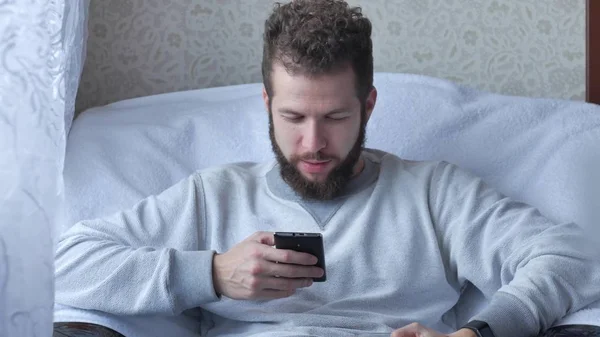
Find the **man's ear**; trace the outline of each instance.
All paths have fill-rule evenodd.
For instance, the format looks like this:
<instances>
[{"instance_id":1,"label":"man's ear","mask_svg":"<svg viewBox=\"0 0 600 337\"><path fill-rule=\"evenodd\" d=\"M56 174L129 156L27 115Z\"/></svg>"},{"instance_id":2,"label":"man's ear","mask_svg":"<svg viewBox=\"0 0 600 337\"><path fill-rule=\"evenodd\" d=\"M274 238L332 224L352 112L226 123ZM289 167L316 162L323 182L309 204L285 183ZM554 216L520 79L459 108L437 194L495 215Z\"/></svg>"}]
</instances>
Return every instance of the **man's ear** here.
<instances>
[{"instance_id":1,"label":"man's ear","mask_svg":"<svg viewBox=\"0 0 600 337\"><path fill-rule=\"evenodd\" d=\"M365 123L368 122L373 111L376 103L377 97L377 91L375 87L373 86L367 97L365 104L366 115L366 119Z\"/></svg>"},{"instance_id":2,"label":"man's ear","mask_svg":"<svg viewBox=\"0 0 600 337\"><path fill-rule=\"evenodd\" d=\"M263 86L262 93L262 97L265 105L265 109L268 113L269 111L269 100L270 100L265 87Z\"/></svg>"}]
</instances>

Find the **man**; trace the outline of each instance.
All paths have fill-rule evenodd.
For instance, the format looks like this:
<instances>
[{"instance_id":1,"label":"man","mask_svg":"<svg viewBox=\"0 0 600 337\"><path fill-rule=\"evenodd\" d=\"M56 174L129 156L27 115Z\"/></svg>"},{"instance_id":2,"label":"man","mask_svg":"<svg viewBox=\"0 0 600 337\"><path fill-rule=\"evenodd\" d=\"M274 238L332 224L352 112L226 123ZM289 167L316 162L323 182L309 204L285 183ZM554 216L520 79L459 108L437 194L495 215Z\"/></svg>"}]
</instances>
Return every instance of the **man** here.
<instances>
[{"instance_id":1,"label":"man","mask_svg":"<svg viewBox=\"0 0 600 337\"><path fill-rule=\"evenodd\" d=\"M443 162L410 162L379 151L364 149L365 127L376 105L377 92L373 85L371 23L357 10L338 0L297 0L275 8L265 25L263 64L264 99L270 120L270 137L277 160L273 163L231 165L200 171L158 195L147 198L131 209L106 218L80 222L61 237L56 256L56 302L120 315L185 315L201 307L203 336L344 336L376 332L398 337L483 336L509 337L534 335L548 328L554 321L599 299L600 262L584 244L581 229L573 224L552 224L531 207L507 199L457 167ZM321 232L325 240L328 281L316 284L311 280L324 274L313 255L274 248L274 231ZM466 327L455 326L451 313L465 283L470 282L491 298L490 304Z\"/></svg>"}]
</instances>

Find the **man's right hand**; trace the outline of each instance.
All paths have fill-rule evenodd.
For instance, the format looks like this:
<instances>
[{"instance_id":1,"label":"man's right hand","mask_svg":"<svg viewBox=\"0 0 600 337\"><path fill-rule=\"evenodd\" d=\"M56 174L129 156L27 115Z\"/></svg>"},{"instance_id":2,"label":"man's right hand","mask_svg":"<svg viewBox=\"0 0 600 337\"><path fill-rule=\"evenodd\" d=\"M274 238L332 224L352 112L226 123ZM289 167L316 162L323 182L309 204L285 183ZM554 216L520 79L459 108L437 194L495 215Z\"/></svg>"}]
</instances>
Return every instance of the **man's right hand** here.
<instances>
[{"instance_id":1,"label":"man's right hand","mask_svg":"<svg viewBox=\"0 0 600 337\"><path fill-rule=\"evenodd\" d=\"M306 253L274 248L274 233L262 232L257 232L235 246L225 253L215 255L213 259L213 282L215 290L218 294L234 299L254 300L284 298L292 295L296 289L312 285L312 278L317 278L323 276L323 270L315 265L318 259L314 256Z\"/></svg>"}]
</instances>

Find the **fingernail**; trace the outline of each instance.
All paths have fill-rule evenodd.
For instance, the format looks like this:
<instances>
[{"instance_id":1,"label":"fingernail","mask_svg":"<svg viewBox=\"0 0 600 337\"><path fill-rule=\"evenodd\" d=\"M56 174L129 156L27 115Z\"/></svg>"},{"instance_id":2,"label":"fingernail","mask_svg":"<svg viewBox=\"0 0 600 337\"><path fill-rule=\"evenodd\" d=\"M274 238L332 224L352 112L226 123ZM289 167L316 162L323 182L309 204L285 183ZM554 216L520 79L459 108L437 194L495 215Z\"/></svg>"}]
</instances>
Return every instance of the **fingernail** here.
<instances>
[{"instance_id":1,"label":"fingernail","mask_svg":"<svg viewBox=\"0 0 600 337\"><path fill-rule=\"evenodd\" d=\"M313 281L311 279L307 279L306 281L305 279L304 286L304 287L308 287L312 285Z\"/></svg>"}]
</instances>

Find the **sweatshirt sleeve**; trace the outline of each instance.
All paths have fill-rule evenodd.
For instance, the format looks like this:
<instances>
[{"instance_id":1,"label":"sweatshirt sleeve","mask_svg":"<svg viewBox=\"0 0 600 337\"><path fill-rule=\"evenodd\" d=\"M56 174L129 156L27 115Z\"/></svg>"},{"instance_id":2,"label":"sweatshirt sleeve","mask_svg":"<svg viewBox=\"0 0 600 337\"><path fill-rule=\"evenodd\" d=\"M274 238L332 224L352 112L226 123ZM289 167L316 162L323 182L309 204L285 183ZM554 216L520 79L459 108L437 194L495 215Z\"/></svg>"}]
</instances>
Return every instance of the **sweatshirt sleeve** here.
<instances>
[{"instance_id":1,"label":"sweatshirt sleeve","mask_svg":"<svg viewBox=\"0 0 600 337\"><path fill-rule=\"evenodd\" d=\"M95 310L122 315L154 314L177 315L183 311L217 299L212 280L212 262L214 251L205 250L203 242L205 224L203 187L200 174L194 174L155 196L151 196L137 203L133 208L102 219L88 220L77 223L60 237L55 257L55 272L56 302L83 309Z\"/></svg>"},{"instance_id":2,"label":"sweatshirt sleeve","mask_svg":"<svg viewBox=\"0 0 600 337\"><path fill-rule=\"evenodd\" d=\"M430 195L430 206L443 256L448 258L447 264L460 283L470 282L484 293L490 301L488 306L473 318L487 322L497 337L533 336L551 327L554 321L580 309L600 298L600 252L587 238L583 229L574 223L556 224L544 217L534 208L507 198L489 187L480 179L448 163L440 163L433 172Z\"/></svg>"}]
</instances>

